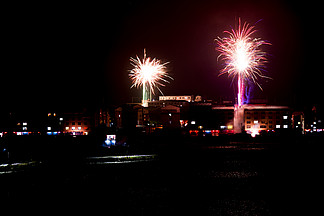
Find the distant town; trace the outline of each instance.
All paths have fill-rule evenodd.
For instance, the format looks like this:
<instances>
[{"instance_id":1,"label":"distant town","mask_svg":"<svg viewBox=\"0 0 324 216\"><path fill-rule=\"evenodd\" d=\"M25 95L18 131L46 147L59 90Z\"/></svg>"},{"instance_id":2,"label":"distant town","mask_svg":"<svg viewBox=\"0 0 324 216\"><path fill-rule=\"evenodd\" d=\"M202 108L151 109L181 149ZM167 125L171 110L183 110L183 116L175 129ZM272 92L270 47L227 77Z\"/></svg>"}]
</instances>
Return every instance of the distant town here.
<instances>
[{"instance_id":1,"label":"distant town","mask_svg":"<svg viewBox=\"0 0 324 216\"><path fill-rule=\"evenodd\" d=\"M205 99L198 95L184 95L180 96L160 96L158 100L146 101L145 106L141 103L128 103L113 107L101 107L94 111L90 111L86 109L82 109L72 112L49 112L36 122L23 116L12 113L6 113L1 124L0 131L0 137L11 135L21 136L30 135L63 136L79 136L95 134L95 130L102 127L107 135L120 133L125 134L131 131L142 134L151 134L158 133L164 130L179 130L183 134L191 136L213 136L228 135L238 133L245 133L249 134L253 137L260 135L268 135L282 133L309 134L320 134L324 132L324 128L322 120L322 114L315 105L309 110L293 110L292 107L267 104L267 100L251 100L251 104L245 104L240 108L239 121L234 121L236 113L235 101L227 100L216 101Z\"/></svg>"}]
</instances>

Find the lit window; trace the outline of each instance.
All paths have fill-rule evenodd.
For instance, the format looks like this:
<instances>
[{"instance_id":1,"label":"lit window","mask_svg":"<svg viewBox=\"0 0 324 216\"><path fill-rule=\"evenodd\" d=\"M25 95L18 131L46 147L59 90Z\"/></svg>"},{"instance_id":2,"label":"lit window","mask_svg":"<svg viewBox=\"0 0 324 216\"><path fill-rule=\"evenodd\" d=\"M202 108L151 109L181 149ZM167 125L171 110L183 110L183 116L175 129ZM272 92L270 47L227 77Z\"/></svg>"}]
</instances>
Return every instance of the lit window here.
<instances>
[{"instance_id":1,"label":"lit window","mask_svg":"<svg viewBox=\"0 0 324 216\"><path fill-rule=\"evenodd\" d=\"M195 121L191 121L191 124L194 125L197 123Z\"/></svg>"},{"instance_id":2,"label":"lit window","mask_svg":"<svg viewBox=\"0 0 324 216\"><path fill-rule=\"evenodd\" d=\"M75 130L75 127L72 127L72 130Z\"/></svg>"},{"instance_id":3,"label":"lit window","mask_svg":"<svg viewBox=\"0 0 324 216\"><path fill-rule=\"evenodd\" d=\"M48 116L51 116L51 113L48 113Z\"/></svg>"},{"instance_id":4,"label":"lit window","mask_svg":"<svg viewBox=\"0 0 324 216\"><path fill-rule=\"evenodd\" d=\"M283 125L283 128L288 128L288 125Z\"/></svg>"},{"instance_id":5,"label":"lit window","mask_svg":"<svg viewBox=\"0 0 324 216\"><path fill-rule=\"evenodd\" d=\"M258 120L254 120L254 124L257 124L258 122Z\"/></svg>"},{"instance_id":6,"label":"lit window","mask_svg":"<svg viewBox=\"0 0 324 216\"><path fill-rule=\"evenodd\" d=\"M69 130L69 127L65 127L66 130Z\"/></svg>"},{"instance_id":7,"label":"lit window","mask_svg":"<svg viewBox=\"0 0 324 216\"><path fill-rule=\"evenodd\" d=\"M63 118L59 118L60 121L63 121Z\"/></svg>"},{"instance_id":8,"label":"lit window","mask_svg":"<svg viewBox=\"0 0 324 216\"><path fill-rule=\"evenodd\" d=\"M27 124L27 122L23 122L23 125L26 126Z\"/></svg>"},{"instance_id":9,"label":"lit window","mask_svg":"<svg viewBox=\"0 0 324 216\"><path fill-rule=\"evenodd\" d=\"M276 128L280 128L280 125L276 125Z\"/></svg>"},{"instance_id":10,"label":"lit window","mask_svg":"<svg viewBox=\"0 0 324 216\"><path fill-rule=\"evenodd\" d=\"M169 116L172 116L171 112L170 114L169 112Z\"/></svg>"},{"instance_id":11,"label":"lit window","mask_svg":"<svg viewBox=\"0 0 324 216\"><path fill-rule=\"evenodd\" d=\"M81 130L81 127L78 127L78 130Z\"/></svg>"},{"instance_id":12,"label":"lit window","mask_svg":"<svg viewBox=\"0 0 324 216\"><path fill-rule=\"evenodd\" d=\"M288 119L288 116L283 116L283 119Z\"/></svg>"},{"instance_id":13,"label":"lit window","mask_svg":"<svg viewBox=\"0 0 324 216\"><path fill-rule=\"evenodd\" d=\"M47 127L47 131L48 129L50 132L51 128L52 127Z\"/></svg>"},{"instance_id":14,"label":"lit window","mask_svg":"<svg viewBox=\"0 0 324 216\"><path fill-rule=\"evenodd\" d=\"M27 130L27 127L23 127L22 130Z\"/></svg>"}]
</instances>

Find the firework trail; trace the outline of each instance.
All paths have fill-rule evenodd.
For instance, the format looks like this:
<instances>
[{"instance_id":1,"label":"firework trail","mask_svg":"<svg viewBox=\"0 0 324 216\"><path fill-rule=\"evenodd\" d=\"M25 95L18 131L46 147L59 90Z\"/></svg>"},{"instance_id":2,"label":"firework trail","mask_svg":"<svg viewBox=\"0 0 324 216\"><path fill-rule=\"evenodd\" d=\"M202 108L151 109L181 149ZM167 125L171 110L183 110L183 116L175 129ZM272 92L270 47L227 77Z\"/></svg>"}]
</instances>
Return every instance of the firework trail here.
<instances>
[{"instance_id":1,"label":"firework trail","mask_svg":"<svg viewBox=\"0 0 324 216\"><path fill-rule=\"evenodd\" d=\"M252 36L256 31L254 27L245 22L242 27L240 18L239 19L238 29L231 29L231 31L225 31L223 32L229 36L221 38L219 36L216 40L217 44L216 50L220 52L218 59L224 60L225 66L221 71L220 75L226 74L234 80L237 76L238 84L238 104L239 106L243 105L244 85L244 80L251 80L262 90L261 86L257 81L259 77L266 78L270 78L262 75L261 69L267 61L266 57L266 53L261 50L259 46L266 45L272 45L269 43L264 41L259 38L253 38Z\"/></svg>"},{"instance_id":2,"label":"firework trail","mask_svg":"<svg viewBox=\"0 0 324 216\"><path fill-rule=\"evenodd\" d=\"M134 87L143 87L143 101L151 99L147 93L151 93L155 94L154 88L157 88L161 94L163 94L159 87L160 86L165 86L164 82L165 83L169 83L168 78L173 80L173 78L168 75L166 69L166 65L170 62L163 63L159 60L155 58L151 59L151 58L146 56L146 51L144 48L144 56L142 60L137 56L134 58L130 57L130 63L134 68L129 72L129 76L132 80L132 84L131 88Z\"/></svg>"}]
</instances>

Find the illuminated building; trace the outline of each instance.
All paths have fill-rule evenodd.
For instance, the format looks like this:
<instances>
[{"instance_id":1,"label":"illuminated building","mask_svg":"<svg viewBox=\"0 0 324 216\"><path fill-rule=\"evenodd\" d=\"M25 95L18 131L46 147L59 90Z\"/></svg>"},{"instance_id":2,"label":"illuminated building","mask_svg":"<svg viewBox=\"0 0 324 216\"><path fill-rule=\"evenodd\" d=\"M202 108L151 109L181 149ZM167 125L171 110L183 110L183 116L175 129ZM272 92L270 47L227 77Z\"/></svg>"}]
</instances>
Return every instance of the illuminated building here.
<instances>
[{"instance_id":1,"label":"illuminated building","mask_svg":"<svg viewBox=\"0 0 324 216\"><path fill-rule=\"evenodd\" d=\"M47 118L45 122L44 123L43 127L46 127L41 129L43 129L42 132L46 131L45 134L50 135L57 135L61 134L63 126L63 117L55 112L48 112L47 114Z\"/></svg>"},{"instance_id":2,"label":"illuminated building","mask_svg":"<svg viewBox=\"0 0 324 216\"><path fill-rule=\"evenodd\" d=\"M290 109L286 106L282 106L260 105L243 105L244 111L244 127L246 132L251 133L255 132L259 133L262 131L274 131L291 129L291 118L292 118Z\"/></svg>"},{"instance_id":3,"label":"illuminated building","mask_svg":"<svg viewBox=\"0 0 324 216\"><path fill-rule=\"evenodd\" d=\"M64 134L75 135L88 135L90 131L91 127L91 118L90 116L85 114L86 113L64 113L63 116L63 132Z\"/></svg>"},{"instance_id":4,"label":"illuminated building","mask_svg":"<svg viewBox=\"0 0 324 216\"><path fill-rule=\"evenodd\" d=\"M173 100L176 101L186 101L191 102L193 98L193 96L159 96L159 101Z\"/></svg>"}]
</instances>

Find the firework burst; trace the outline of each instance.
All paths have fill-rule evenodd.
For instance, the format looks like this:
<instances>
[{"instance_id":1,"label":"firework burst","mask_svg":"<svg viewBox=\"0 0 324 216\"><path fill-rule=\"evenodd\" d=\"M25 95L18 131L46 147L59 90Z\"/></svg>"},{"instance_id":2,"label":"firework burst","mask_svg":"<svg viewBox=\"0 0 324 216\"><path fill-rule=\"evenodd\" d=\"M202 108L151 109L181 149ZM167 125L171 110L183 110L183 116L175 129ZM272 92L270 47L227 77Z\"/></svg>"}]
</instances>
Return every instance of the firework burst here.
<instances>
[{"instance_id":1,"label":"firework burst","mask_svg":"<svg viewBox=\"0 0 324 216\"><path fill-rule=\"evenodd\" d=\"M217 44L216 50L220 52L218 59L224 60L225 66L221 71L220 75L226 74L234 80L237 76L238 84L238 105L243 105L243 98L244 80L251 80L262 90L261 86L257 81L259 77L264 78L270 78L262 75L261 69L267 61L266 57L266 53L261 50L259 46L266 45L270 45L270 43L264 41L259 38L253 38L252 36L256 31L254 27L245 22L242 27L240 18L239 21L238 30L233 29L230 31L223 31L229 36L222 38L218 37L216 40Z\"/></svg>"},{"instance_id":2,"label":"firework burst","mask_svg":"<svg viewBox=\"0 0 324 216\"><path fill-rule=\"evenodd\" d=\"M146 51L144 48L144 56L142 60L137 56L134 58L131 57L130 60L131 64L134 68L130 71L129 76L132 80L132 84L131 88L134 87L143 87L143 101L148 100L148 93L152 93L155 94L154 88L158 89L161 94L163 94L159 87L166 85L163 83L169 83L168 79L174 79L168 75L166 69L166 65L170 62L163 63L159 60L155 58L151 59L151 58L146 56Z\"/></svg>"}]
</instances>

